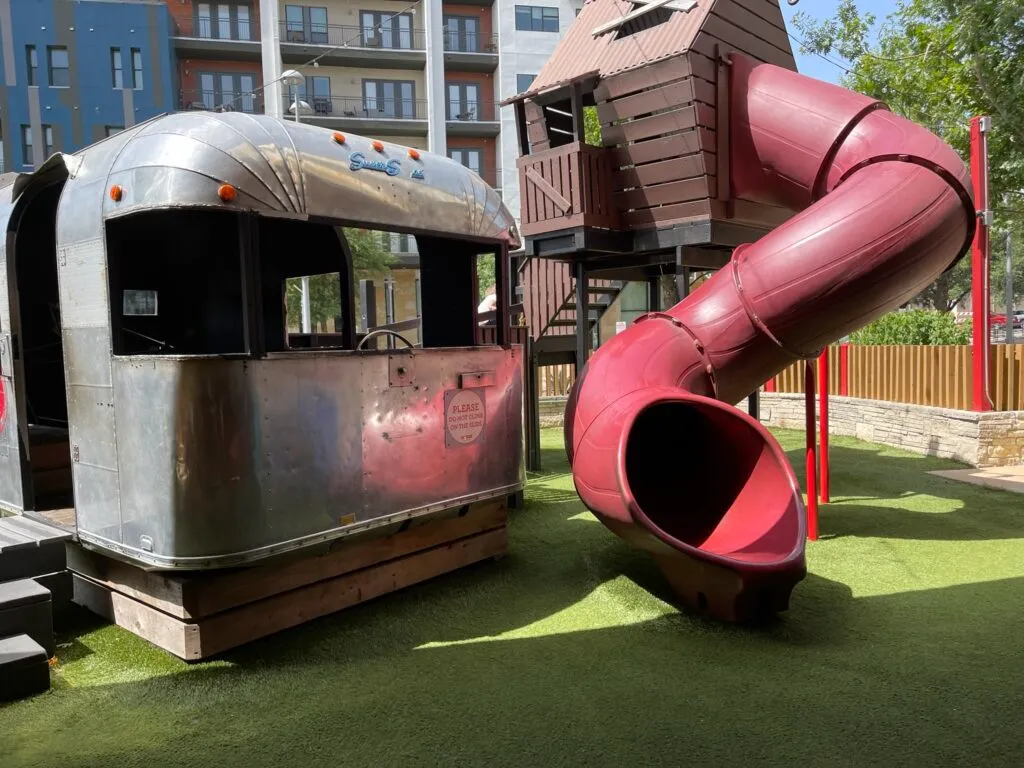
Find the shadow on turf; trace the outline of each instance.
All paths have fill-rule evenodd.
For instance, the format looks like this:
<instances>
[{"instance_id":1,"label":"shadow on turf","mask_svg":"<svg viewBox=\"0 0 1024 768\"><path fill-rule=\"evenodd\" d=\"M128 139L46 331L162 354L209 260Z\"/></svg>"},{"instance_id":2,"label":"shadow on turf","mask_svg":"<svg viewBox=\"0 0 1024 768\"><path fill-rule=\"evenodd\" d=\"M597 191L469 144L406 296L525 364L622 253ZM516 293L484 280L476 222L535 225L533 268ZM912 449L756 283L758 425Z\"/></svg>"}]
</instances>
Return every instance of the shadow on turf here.
<instances>
[{"instance_id":1,"label":"shadow on turf","mask_svg":"<svg viewBox=\"0 0 1024 768\"><path fill-rule=\"evenodd\" d=\"M228 654L236 668L204 668L144 682L65 692L68 710L62 728L74 733L73 751L63 755L51 738L46 747L50 765L155 765L188 764L198 756L217 764L300 765L572 765L681 764L732 764L805 762L809 764L948 764L1011 765L1017 757L1018 700L1024 690L1019 673L1019 645L1024 613L1024 578L854 599L846 586L812 575L796 589L791 614L774 628L758 632L715 626L679 614L617 627L508 640L484 640L496 626L483 605L468 605L461 635L475 631L481 642L423 649L414 646L453 635L417 616L417 606L456 599L458 587L445 578L325 621L252 644L244 653ZM101 737L110 727L104 716L114 701L119 712L141 713L117 750ZM11 744L12 768L29 764L18 760L29 739ZM374 643L358 640L370 624ZM392 641L380 642L380 629L391 630ZM530 617L511 614L508 625ZM482 569L471 578L493 578ZM573 594L561 586L562 601Z\"/></svg>"},{"instance_id":2,"label":"shadow on turf","mask_svg":"<svg viewBox=\"0 0 1024 768\"><path fill-rule=\"evenodd\" d=\"M833 446L830 450L830 487L833 503L820 507L819 524L823 539L849 536L958 541L1024 538L1024 519L1013 496L1003 492L986 489L927 474L930 470L943 468L949 463L923 457L888 455L874 458L878 450ZM871 500L901 499L914 496L930 497L956 502L959 507L951 511L924 512L862 503ZM801 487L805 487L802 451L794 450L786 454L796 470Z\"/></svg>"}]
</instances>

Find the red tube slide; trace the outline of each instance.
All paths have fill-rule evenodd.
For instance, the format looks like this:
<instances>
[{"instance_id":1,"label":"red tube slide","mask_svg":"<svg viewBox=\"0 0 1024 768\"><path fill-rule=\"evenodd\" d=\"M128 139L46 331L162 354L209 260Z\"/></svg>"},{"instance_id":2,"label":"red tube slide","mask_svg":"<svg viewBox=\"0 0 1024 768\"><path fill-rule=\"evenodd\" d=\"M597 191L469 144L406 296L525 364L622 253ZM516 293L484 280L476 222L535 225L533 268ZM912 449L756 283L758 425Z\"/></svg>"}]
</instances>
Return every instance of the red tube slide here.
<instances>
[{"instance_id":1,"label":"red tube slide","mask_svg":"<svg viewBox=\"0 0 1024 768\"><path fill-rule=\"evenodd\" d=\"M669 311L648 314L601 346L586 364L570 396L565 419L566 444L577 490L587 507L614 533L653 555L680 599L694 610L728 621L745 621L787 610L792 589L805 575L806 510L792 467L777 442L759 422L732 406L795 360L815 358L822 348L910 300L960 259L972 241L976 221L967 168L955 151L930 132L890 112L879 101L735 54L730 69L732 186L734 197L788 207L799 213L759 241L737 248L729 265Z\"/></svg>"}]
</instances>

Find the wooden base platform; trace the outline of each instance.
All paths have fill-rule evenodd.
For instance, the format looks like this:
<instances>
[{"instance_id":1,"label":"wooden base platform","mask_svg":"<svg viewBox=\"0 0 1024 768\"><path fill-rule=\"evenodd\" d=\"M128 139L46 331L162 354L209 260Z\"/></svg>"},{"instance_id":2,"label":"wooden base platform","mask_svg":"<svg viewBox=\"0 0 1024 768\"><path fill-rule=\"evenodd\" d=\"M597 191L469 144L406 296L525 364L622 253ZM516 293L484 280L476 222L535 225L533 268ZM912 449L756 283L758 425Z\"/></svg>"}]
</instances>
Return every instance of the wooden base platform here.
<instances>
[{"instance_id":1,"label":"wooden base platform","mask_svg":"<svg viewBox=\"0 0 1024 768\"><path fill-rule=\"evenodd\" d=\"M203 659L269 635L488 558L500 557L507 552L507 507L505 498L470 505L465 514L426 522L386 538L339 543L327 553L241 569L188 574L148 572L71 544L68 549L68 566L74 573L74 601L176 656L189 661Z\"/></svg>"}]
</instances>

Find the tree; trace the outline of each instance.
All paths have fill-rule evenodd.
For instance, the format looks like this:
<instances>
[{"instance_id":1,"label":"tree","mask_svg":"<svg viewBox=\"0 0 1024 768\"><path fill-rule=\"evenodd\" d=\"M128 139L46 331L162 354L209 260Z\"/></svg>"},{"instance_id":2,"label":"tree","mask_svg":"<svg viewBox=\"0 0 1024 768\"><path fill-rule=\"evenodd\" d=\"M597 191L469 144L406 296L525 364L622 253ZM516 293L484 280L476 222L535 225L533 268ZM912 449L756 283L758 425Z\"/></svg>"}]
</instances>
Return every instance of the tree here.
<instances>
[{"instance_id":1,"label":"tree","mask_svg":"<svg viewBox=\"0 0 1024 768\"><path fill-rule=\"evenodd\" d=\"M352 254L355 280L380 278L386 274L395 260L390 250L384 247L383 233L366 229L346 228L343 232ZM313 329L333 330L333 320L341 315L340 279L339 272L310 276L310 318ZM290 328L298 328L300 324L302 284L301 278L291 278L286 283L287 308Z\"/></svg>"},{"instance_id":2,"label":"tree","mask_svg":"<svg viewBox=\"0 0 1024 768\"><path fill-rule=\"evenodd\" d=\"M803 38L802 51L828 56L837 54L850 63L841 85L883 101L895 112L927 127L952 145L969 162L969 119L975 115L989 115L994 119L989 141L990 171L990 204L995 210L991 286L1001 286L1004 269L998 254L1006 229L1020 229L1024 206L1024 24L1024 0L903 0L877 29L877 41L869 42L877 21L875 15L858 11L856 0L842 0L834 16L819 21L800 11L793 19ZM922 293L918 300L939 310L948 310L970 291L970 259L966 258Z\"/></svg>"}]
</instances>

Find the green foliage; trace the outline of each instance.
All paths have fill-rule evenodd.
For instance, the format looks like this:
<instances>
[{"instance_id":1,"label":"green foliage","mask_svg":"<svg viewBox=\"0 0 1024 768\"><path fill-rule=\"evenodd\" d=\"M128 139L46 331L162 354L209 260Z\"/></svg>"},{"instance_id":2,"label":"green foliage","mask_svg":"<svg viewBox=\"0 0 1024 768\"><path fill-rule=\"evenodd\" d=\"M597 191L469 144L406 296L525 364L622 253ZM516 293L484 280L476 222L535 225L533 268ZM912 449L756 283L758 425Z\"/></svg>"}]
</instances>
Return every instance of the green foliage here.
<instances>
[{"instance_id":1,"label":"green foliage","mask_svg":"<svg viewBox=\"0 0 1024 768\"><path fill-rule=\"evenodd\" d=\"M597 113L596 107L584 107L584 116L585 142L590 145L595 146L602 146L602 140L600 122Z\"/></svg>"},{"instance_id":2,"label":"green foliage","mask_svg":"<svg viewBox=\"0 0 1024 768\"><path fill-rule=\"evenodd\" d=\"M477 265L478 293L481 300L488 294L489 289L495 287L496 283L495 258L492 254L478 256Z\"/></svg>"},{"instance_id":3,"label":"green foliage","mask_svg":"<svg viewBox=\"0 0 1024 768\"><path fill-rule=\"evenodd\" d=\"M394 260L389 250L383 246L382 233L365 229L345 228L344 234L352 254L355 279L372 279L385 276ZM333 320L341 313L340 280L337 273L310 276L310 316L312 327L330 331L334 330ZM287 281L286 296L289 328L298 329L301 324L301 278L292 278Z\"/></svg>"},{"instance_id":4,"label":"green foliage","mask_svg":"<svg viewBox=\"0 0 1024 768\"><path fill-rule=\"evenodd\" d=\"M971 333L971 324L969 320L959 326L951 313L920 309L911 309L886 314L862 329L851 335L850 342L854 344L867 345L945 345L968 344Z\"/></svg>"},{"instance_id":5,"label":"green foliage","mask_svg":"<svg viewBox=\"0 0 1024 768\"><path fill-rule=\"evenodd\" d=\"M994 292L1002 287L1003 263L996 253L1008 228L1021 231L1021 221L1010 221L999 208L1024 209L1024 24L1024 0L902 0L877 28L877 41L869 42L877 21L875 15L858 11L856 0L842 0L833 18L817 20L802 12L795 15L794 23L804 39L803 51L842 57L849 63L849 72L840 80L844 86L884 101L893 111L927 127L952 145L969 162L969 119L976 115L991 115L994 124L989 139L991 201L996 210L991 281ZM923 292L917 302L946 311L970 290L969 258ZM1024 286L1024 269L1014 283Z\"/></svg>"}]
</instances>

